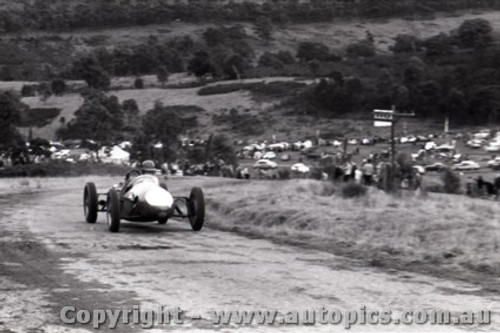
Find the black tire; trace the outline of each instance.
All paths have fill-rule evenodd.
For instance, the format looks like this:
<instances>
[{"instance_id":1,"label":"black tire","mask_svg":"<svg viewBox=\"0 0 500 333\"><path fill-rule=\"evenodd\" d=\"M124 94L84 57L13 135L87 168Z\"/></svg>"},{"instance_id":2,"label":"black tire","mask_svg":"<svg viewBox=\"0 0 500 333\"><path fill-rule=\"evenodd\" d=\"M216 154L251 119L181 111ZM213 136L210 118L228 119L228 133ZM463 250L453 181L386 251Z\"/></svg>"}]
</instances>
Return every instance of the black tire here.
<instances>
[{"instance_id":1,"label":"black tire","mask_svg":"<svg viewBox=\"0 0 500 333\"><path fill-rule=\"evenodd\" d=\"M120 228L120 202L119 197L117 191L112 189L108 191L107 204L107 220L108 228L110 232L118 232Z\"/></svg>"},{"instance_id":2,"label":"black tire","mask_svg":"<svg viewBox=\"0 0 500 333\"><path fill-rule=\"evenodd\" d=\"M87 223L95 223L97 219L98 209L98 200L96 188L95 183L90 182L85 185L83 202L85 219Z\"/></svg>"},{"instance_id":3,"label":"black tire","mask_svg":"<svg viewBox=\"0 0 500 333\"><path fill-rule=\"evenodd\" d=\"M191 191L190 196L188 202L188 214L192 229L192 230L197 231L201 230L203 226L204 222L205 212L205 205L203 191L198 187L194 187Z\"/></svg>"}]
</instances>

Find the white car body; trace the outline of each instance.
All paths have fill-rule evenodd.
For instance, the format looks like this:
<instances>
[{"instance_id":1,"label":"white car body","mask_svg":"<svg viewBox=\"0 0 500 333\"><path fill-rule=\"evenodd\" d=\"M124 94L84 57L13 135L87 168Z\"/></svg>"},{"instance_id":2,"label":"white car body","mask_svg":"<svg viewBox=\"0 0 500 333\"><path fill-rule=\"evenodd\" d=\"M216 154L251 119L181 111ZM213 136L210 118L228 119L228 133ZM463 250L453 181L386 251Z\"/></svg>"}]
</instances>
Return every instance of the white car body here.
<instances>
[{"instance_id":1,"label":"white car body","mask_svg":"<svg viewBox=\"0 0 500 333\"><path fill-rule=\"evenodd\" d=\"M277 157L275 152L271 151L269 151L265 153L262 157L264 159L269 159L267 160L275 159Z\"/></svg>"},{"instance_id":2,"label":"white car body","mask_svg":"<svg viewBox=\"0 0 500 333\"><path fill-rule=\"evenodd\" d=\"M302 163L297 163L291 166L291 171L301 173L306 173L310 171L310 167L309 167Z\"/></svg>"},{"instance_id":3,"label":"white car body","mask_svg":"<svg viewBox=\"0 0 500 333\"><path fill-rule=\"evenodd\" d=\"M472 136L476 139L486 139L490 137L490 130L486 129L482 129L484 130L481 130L477 133L476 133Z\"/></svg>"},{"instance_id":4,"label":"white car body","mask_svg":"<svg viewBox=\"0 0 500 333\"><path fill-rule=\"evenodd\" d=\"M469 161L463 161L457 164L454 164L452 168L456 170L476 170L480 169L480 165L476 162L468 160Z\"/></svg>"},{"instance_id":5,"label":"white car body","mask_svg":"<svg viewBox=\"0 0 500 333\"><path fill-rule=\"evenodd\" d=\"M481 148L484 144L485 141L482 139L473 139L468 141L467 141L466 145L471 148L477 149Z\"/></svg>"},{"instance_id":6,"label":"white car body","mask_svg":"<svg viewBox=\"0 0 500 333\"><path fill-rule=\"evenodd\" d=\"M496 167L500 166L500 157L496 157L493 159L488 161L487 164L488 167Z\"/></svg>"},{"instance_id":7,"label":"white car body","mask_svg":"<svg viewBox=\"0 0 500 333\"><path fill-rule=\"evenodd\" d=\"M259 169L272 169L277 168L277 163L269 160L267 159L259 159L253 166L254 168Z\"/></svg>"},{"instance_id":8,"label":"white car body","mask_svg":"<svg viewBox=\"0 0 500 333\"><path fill-rule=\"evenodd\" d=\"M128 198L133 201L137 200L140 202L146 202L150 206L160 210L170 209L172 207L174 200L172 195L166 190L159 186L159 182L157 177L149 175L141 175L131 180L129 185L130 189L124 193L124 197Z\"/></svg>"},{"instance_id":9,"label":"white car body","mask_svg":"<svg viewBox=\"0 0 500 333\"><path fill-rule=\"evenodd\" d=\"M484 148L485 151L490 152L496 152L500 151L500 144L497 143L497 144L490 143L489 145Z\"/></svg>"}]
</instances>

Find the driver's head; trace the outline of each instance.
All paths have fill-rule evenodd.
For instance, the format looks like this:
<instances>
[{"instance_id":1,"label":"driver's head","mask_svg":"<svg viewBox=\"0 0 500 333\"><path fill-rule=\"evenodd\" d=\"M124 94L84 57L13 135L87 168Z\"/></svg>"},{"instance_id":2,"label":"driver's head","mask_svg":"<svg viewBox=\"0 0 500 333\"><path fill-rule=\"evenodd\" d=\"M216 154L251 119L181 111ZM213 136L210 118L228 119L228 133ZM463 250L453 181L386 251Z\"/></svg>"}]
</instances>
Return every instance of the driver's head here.
<instances>
[{"instance_id":1,"label":"driver's head","mask_svg":"<svg viewBox=\"0 0 500 333\"><path fill-rule=\"evenodd\" d=\"M141 170L143 174L155 174L156 172L155 163L151 160L145 160L142 164L142 168Z\"/></svg>"}]
</instances>

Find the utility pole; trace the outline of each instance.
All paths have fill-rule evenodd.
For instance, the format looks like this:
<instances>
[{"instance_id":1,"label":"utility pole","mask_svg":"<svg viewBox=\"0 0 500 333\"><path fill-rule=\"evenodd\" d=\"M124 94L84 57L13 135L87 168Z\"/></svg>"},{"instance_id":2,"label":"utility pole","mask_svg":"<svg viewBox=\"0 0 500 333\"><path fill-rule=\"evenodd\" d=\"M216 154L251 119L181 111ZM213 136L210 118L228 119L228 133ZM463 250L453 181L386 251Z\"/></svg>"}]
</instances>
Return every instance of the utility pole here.
<instances>
[{"instance_id":1,"label":"utility pole","mask_svg":"<svg viewBox=\"0 0 500 333\"><path fill-rule=\"evenodd\" d=\"M375 126L380 127L385 127L390 126L391 128L390 136L391 148L391 171L390 176L392 186L394 183L394 178L396 166L396 153L395 130L396 124L399 119L402 118L414 117L416 115L413 113L400 113L396 112L396 108L393 104L391 110L379 110L375 109L374 114Z\"/></svg>"}]
</instances>

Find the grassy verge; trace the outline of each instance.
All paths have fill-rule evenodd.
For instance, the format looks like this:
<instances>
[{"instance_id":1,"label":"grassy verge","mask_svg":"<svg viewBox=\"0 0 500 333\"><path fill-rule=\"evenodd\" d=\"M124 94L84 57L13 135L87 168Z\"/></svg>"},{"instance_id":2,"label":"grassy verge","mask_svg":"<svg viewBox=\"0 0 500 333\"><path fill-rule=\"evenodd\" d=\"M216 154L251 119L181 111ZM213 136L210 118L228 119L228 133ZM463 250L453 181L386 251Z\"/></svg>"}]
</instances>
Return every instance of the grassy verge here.
<instances>
[{"instance_id":1,"label":"grassy verge","mask_svg":"<svg viewBox=\"0 0 500 333\"><path fill-rule=\"evenodd\" d=\"M108 175L121 176L126 174L130 167L112 164L92 163L86 163L82 162L78 163L70 163L59 161L52 161L48 163L17 165L10 167L0 168L0 178L23 177L70 177L86 175L99 175L103 176Z\"/></svg>"},{"instance_id":2,"label":"grassy verge","mask_svg":"<svg viewBox=\"0 0 500 333\"><path fill-rule=\"evenodd\" d=\"M207 199L210 225L223 230L233 231L251 236L328 251L338 255L359 259L365 264L390 269L407 270L480 283L490 289L500 290L500 284L497 278L500 271L500 259L498 255L500 240L499 206L489 201L471 199L463 196L436 194L391 196L371 187L365 195L348 199L344 198L342 189L332 184L313 180L294 180L290 181L251 181L232 186L211 187Z\"/></svg>"}]
</instances>

